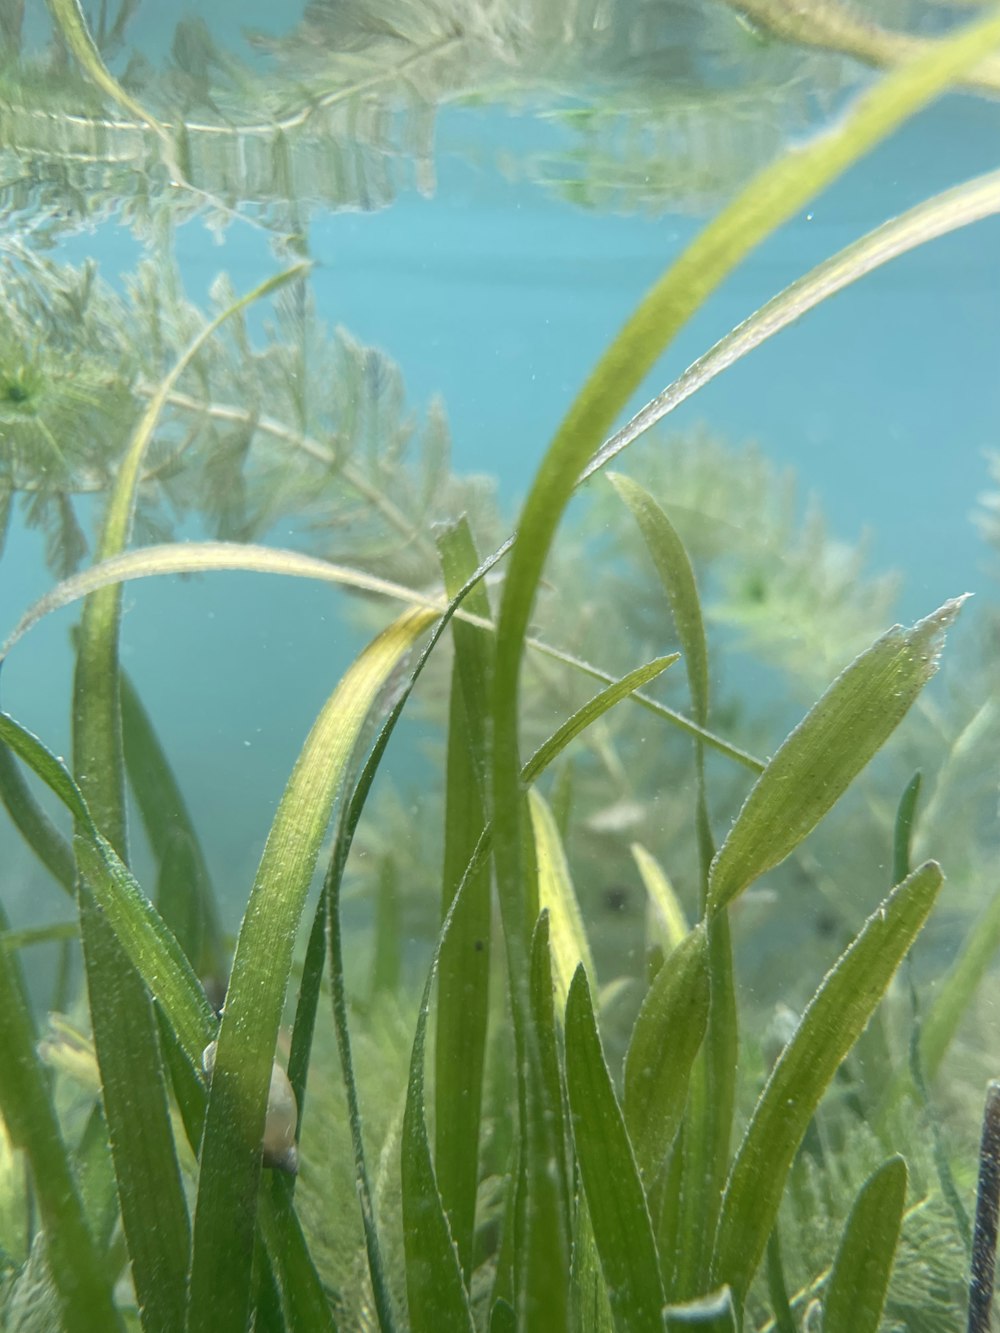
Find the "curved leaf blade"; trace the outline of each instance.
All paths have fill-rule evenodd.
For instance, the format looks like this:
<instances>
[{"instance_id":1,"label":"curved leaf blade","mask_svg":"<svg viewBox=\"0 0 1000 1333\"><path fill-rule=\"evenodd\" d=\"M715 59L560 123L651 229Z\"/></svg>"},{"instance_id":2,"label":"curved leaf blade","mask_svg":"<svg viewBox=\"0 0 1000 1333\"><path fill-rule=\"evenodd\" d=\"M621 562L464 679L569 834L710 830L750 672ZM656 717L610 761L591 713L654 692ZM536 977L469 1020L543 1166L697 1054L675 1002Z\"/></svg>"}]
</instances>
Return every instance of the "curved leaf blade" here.
<instances>
[{"instance_id":1,"label":"curved leaf blade","mask_svg":"<svg viewBox=\"0 0 1000 1333\"><path fill-rule=\"evenodd\" d=\"M669 601L687 672L695 719L702 728L707 724L709 699L708 652L699 596L691 563L683 543L666 514L646 490L627 476L611 473L609 480L630 510L639 528Z\"/></svg>"},{"instance_id":2,"label":"curved leaf blade","mask_svg":"<svg viewBox=\"0 0 1000 1333\"><path fill-rule=\"evenodd\" d=\"M628 673L591 698L552 734L525 763L522 769L522 782L531 783L563 750L567 745L614 705L657 677L668 667L678 660L679 654L674 653L656 659Z\"/></svg>"},{"instance_id":3,"label":"curved leaf blade","mask_svg":"<svg viewBox=\"0 0 1000 1333\"><path fill-rule=\"evenodd\" d=\"M378 695L402 657L436 617L434 611L416 610L405 613L377 636L346 673L318 716L289 778L265 846L238 939L221 1028L206 1117L192 1251L188 1333L243 1333L248 1318L255 1215L261 1168L260 1150L272 1066L296 934L333 803L363 726Z\"/></svg>"},{"instance_id":4,"label":"curved leaf blade","mask_svg":"<svg viewBox=\"0 0 1000 1333\"><path fill-rule=\"evenodd\" d=\"M581 483L601 469L649 429L736 362L833 295L910 250L1000 212L1000 172L993 171L938 194L870 232L795 281L721 339L616 432L597 451L581 474Z\"/></svg>"},{"instance_id":5,"label":"curved leaf blade","mask_svg":"<svg viewBox=\"0 0 1000 1333\"><path fill-rule=\"evenodd\" d=\"M907 1187L907 1167L902 1157L894 1156L881 1165L863 1185L849 1215L823 1300L823 1333L878 1333L901 1227Z\"/></svg>"}]
</instances>

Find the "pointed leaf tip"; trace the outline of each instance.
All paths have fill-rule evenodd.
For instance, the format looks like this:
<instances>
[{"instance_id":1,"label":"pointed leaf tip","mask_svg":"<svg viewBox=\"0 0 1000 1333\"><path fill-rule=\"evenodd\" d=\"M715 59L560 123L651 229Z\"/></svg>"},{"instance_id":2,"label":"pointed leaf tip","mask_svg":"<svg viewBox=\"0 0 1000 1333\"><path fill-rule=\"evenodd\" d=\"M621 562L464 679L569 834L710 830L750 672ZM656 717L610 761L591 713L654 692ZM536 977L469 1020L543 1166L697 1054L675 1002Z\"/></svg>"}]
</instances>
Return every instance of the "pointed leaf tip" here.
<instances>
[{"instance_id":1,"label":"pointed leaf tip","mask_svg":"<svg viewBox=\"0 0 1000 1333\"><path fill-rule=\"evenodd\" d=\"M911 627L894 626L844 669L802 721L782 743L752 789L710 869L709 910L713 913L725 907L755 880L779 864L809 834L888 739L938 667L944 636L969 594L949 601Z\"/></svg>"}]
</instances>

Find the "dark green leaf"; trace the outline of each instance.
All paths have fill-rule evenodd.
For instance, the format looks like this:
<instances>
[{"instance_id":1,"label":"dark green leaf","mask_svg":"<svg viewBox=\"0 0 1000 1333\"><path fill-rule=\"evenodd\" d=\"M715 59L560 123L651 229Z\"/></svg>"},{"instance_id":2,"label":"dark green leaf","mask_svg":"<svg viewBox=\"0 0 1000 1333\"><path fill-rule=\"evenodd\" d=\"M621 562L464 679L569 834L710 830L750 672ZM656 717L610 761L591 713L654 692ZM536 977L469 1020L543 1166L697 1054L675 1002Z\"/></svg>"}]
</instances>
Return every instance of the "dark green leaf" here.
<instances>
[{"instance_id":1,"label":"dark green leaf","mask_svg":"<svg viewBox=\"0 0 1000 1333\"><path fill-rule=\"evenodd\" d=\"M579 1168L616 1327L624 1333L661 1332L664 1299L659 1276L659 1264L648 1211L636 1162L603 1055L585 971L581 965L573 978L567 1003L565 1033L567 1083Z\"/></svg>"},{"instance_id":2,"label":"dark green leaf","mask_svg":"<svg viewBox=\"0 0 1000 1333\"><path fill-rule=\"evenodd\" d=\"M640 1172L648 1193L658 1178L674 1140L686 1104L691 1068L707 1028L710 998L706 929L696 927L664 962L645 997L634 1026L626 1055L624 1085L624 1118Z\"/></svg>"},{"instance_id":3,"label":"dark green leaf","mask_svg":"<svg viewBox=\"0 0 1000 1333\"><path fill-rule=\"evenodd\" d=\"M18 768L13 755L5 744L0 749L0 798L25 841L65 891L73 894L76 872L72 851L67 841L38 804Z\"/></svg>"}]
</instances>

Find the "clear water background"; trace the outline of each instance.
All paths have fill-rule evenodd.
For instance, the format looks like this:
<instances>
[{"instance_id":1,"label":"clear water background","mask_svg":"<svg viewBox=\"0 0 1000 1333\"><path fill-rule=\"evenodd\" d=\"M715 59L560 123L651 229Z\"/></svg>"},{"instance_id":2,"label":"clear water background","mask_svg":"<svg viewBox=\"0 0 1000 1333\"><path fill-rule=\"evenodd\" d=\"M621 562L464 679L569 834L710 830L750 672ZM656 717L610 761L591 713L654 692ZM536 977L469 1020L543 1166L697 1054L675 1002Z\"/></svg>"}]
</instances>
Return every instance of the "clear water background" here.
<instances>
[{"instance_id":1,"label":"clear water background","mask_svg":"<svg viewBox=\"0 0 1000 1333\"><path fill-rule=\"evenodd\" d=\"M502 155L557 150L567 130L534 110L455 106L441 111L436 128L436 188L431 198L408 189L381 212L313 213L308 232L319 315L384 350L400 364L410 403L421 412L433 393L444 396L452 432L455 470L493 473L512 514L555 428L600 352L643 293L705 221L687 214L649 217L585 211L526 179L512 180L497 166ZM755 439L773 460L796 468L804 493L818 492L833 533L849 541L870 532L870 568L903 571L898 617L909 621L964 590L995 601L991 556L969 520L977 495L989 485L983 450L1000 446L1000 219L994 218L915 251L834 299L727 373L672 416L671 430L702 422L734 443ZM329 590L304 583L215 574L199 581L132 584L126 595L123 657L159 726L206 841L212 867L231 910L245 898L270 817L302 739L324 697L358 646ZM1000 105L952 95L916 119L763 246L707 304L651 375L637 405L773 294L849 241L934 192L998 165ZM69 612L36 628L3 670L3 704L60 750L68 741ZM236 222L219 239L195 220L180 231L177 256L190 295L201 302L220 269L244 292L276 269L263 233ZM4 633L48 583L37 535L15 529L5 561L0 613ZM140 254L132 237L112 222L64 241L57 258L97 260L105 277L129 270ZM15 840L4 838L5 852L21 883L20 920L47 914L55 895ZM141 10L129 37L153 57L167 48L179 12L166 3ZM203 11L217 34L273 24L273 6L216 4ZM420 747L408 751L410 768L401 778L416 791L422 782Z\"/></svg>"}]
</instances>

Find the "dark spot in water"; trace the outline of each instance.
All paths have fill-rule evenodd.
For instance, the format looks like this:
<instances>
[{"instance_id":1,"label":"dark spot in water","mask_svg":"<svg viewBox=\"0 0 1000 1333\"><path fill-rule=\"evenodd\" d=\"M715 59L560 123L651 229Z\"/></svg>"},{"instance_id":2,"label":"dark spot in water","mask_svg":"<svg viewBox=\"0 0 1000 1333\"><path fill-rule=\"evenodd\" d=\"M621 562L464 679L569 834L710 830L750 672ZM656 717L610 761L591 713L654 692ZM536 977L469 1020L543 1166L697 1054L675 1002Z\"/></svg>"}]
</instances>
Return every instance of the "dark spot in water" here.
<instances>
[{"instance_id":1,"label":"dark spot in water","mask_svg":"<svg viewBox=\"0 0 1000 1333\"><path fill-rule=\"evenodd\" d=\"M829 911L822 911L817 914L815 924L815 928L818 936L822 939L828 939L832 937L836 934L839 923L834 913Z\"/></svg>"},{"instance_id":2,"label":"dark spot in water","mask_svg":"<svg viewBox=\"0 0 1000 1333\"><path fill-rule=\"evenodd\" d=\"M628 907L629 893L628 888L623 885L610 885L603 892L603 899L605 907L609 912L622 912Z\"/></svg>"}]
</instances>

